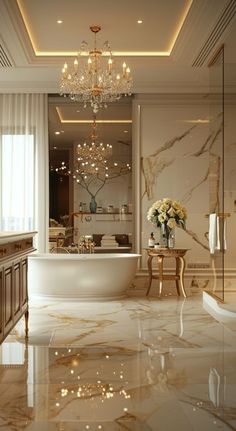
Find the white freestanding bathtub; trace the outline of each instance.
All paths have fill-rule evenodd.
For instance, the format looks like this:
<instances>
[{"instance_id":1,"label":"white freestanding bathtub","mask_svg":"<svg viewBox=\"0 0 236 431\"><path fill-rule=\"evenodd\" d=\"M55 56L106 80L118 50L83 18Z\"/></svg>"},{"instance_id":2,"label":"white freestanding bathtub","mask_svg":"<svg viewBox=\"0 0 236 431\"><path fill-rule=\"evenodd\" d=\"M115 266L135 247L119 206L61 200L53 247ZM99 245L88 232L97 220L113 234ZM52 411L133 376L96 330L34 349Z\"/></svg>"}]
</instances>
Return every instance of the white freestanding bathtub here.
<instances>
[{"instance_id":1,"label":"white freestanding bathtub","mask_svg":"<svg viewBox=\"0 0 236 431\"><path fill-rule=\"evenodd\" d=\"M33 254L28 257L28 283L29 301L34 302L38 300L59 301L90 300L103 300L118 299L126 296L126 292L134 277L137 267L137 262L140 255L136 254L125 254L121 253L113 254L105 253L103 254Z\"/></svg>"}]
</instances>

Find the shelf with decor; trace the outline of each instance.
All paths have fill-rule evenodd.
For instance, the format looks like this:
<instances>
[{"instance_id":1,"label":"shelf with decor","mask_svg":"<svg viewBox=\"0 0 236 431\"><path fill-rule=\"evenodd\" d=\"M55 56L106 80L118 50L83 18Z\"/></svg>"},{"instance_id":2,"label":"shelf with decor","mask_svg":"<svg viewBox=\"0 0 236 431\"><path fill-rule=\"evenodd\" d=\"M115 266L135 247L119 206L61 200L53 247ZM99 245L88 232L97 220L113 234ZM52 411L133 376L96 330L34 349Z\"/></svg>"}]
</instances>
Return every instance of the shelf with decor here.
<instances>
[{"instance_id":1,"label":"shelf with decor","mask_svg":"<svg viewBox=\"0 0 236 431\"><path fill-rule=\"evenodd\" d=\"M77 212L73 213L74 216L83 215L83 214L96 215L111 215L116 214L125 215L129 214L127 215L132 215L132 212L129 212L123 213L120 211L116 211L112 212L98 212L94 213L88 212Z\"/></svg>"},{"instance_id":2,"label":"shelf with decor","mask_svg":"<svg viewBox=\"0 0 236 431\"><path fill-rule=\"evenodd\" d=\"M124 221L131 222L132 220L132 213L123 213L119 212L107 213L98 213L84 212L78 212L80 213L75 213L73 214L74 220L74 225L75 223L75 219L78 218L76 219L83 222L100 221L110 221L114 222Z\"/></svg>"},{"instance_id":3,"label":"shelf with decor","mask_svg":"<svg viewBox=\"0 0 236 431\"><path fill-rule=\"evenodd\" d=\"M84 213L74 213L73 221L74 227L74 242L78 243L80 237L84 235L99 235L101 236L105 234L114 235L126 235L128 239L125 242L124 246L130 246L130 243L132 243L132 213L92 213L86 212Z\"/></svg>"}]
</instances>

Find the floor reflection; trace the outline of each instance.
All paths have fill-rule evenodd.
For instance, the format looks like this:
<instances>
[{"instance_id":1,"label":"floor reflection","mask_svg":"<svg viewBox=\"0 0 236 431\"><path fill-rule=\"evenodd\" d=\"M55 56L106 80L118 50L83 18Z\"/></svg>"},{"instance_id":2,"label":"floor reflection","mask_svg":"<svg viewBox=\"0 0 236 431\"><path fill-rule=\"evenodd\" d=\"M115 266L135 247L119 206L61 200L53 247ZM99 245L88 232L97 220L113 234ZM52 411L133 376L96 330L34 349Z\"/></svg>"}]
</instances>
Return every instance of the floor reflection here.
<instances>
[{"instance_id":1,"label":"floor reflection","mask_svg":"<svg viewBox=\"0 0 236 431\"><path fill-rule=\"evenodd\" d=\"M126 431L189 430L231 430L236 428L236 374L235 365L236 353L235 332L231 332L216 321L203 310L200 300L195 300L190 298L186 301L170 298L164 301L146 300L133 298L122 303L96 304L89 306L71 306L63 313L54 306L48 308L31 310L31 318L29 343L25 344L24 339L21 335L21 322L17 334L9 336L0 348L0 430L64 430L73 431L92 430ZM95 333L91 334L91 320L97 321ZM84 336L80 341L72 342L76 333ZM66 339L66 330L72 345L62 344ZM68 313L71 317L70 325L64 315ZM100 325L99 323L110 320L110 325Z\"/></svg>"}]
</instances>

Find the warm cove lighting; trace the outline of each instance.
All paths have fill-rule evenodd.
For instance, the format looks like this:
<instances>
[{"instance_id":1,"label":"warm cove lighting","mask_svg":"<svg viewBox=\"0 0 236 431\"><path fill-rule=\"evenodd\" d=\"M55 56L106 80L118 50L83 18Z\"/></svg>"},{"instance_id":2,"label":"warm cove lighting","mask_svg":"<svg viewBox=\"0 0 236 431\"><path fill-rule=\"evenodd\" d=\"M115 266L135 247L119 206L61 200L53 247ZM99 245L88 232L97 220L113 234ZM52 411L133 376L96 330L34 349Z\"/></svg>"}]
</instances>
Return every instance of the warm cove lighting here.
<instances>
[{"instance_id":1,"label":"warm cove lighting","mask_svg":"<svg viewBox=\"0 0 236 431\"><path fill-rule=\"evenodd\" d=\"M92 124L93 122L93 120L89 119L90 120L84 119L79 120L69 119L64 119L59 107L57 107L55 108L59 117L61 123L68 124L78 123L79 124ZM132 120L128 119L119 119L117 120L111 119L107 120L96 120L96 123L99 124L132 124Z\"/></svg>"},{"instance_id":2,"label":"warm cove lighting","mask_svg":"<svg viewBox=\"0 0 236 431\"><path fill-rule=\"evenodd\" d=\"M186 1L186 5L183 9L183 12L179 20L171 37L170 36L169 48L164 51L157 50L153 51L113 51L113 57L127 56L132 57L157 57L161 56L166 57L170 56L178 36L186 18L189 11L191 7L193 0ZM63 57L68 56L75 57L78 53L75 51L43 51L36 47L40 43L36 43L34 39L30 30L31 25L23 6L23 0L16 0L20 12L27 32L33 49L36 57Z\"/></svg>"}]
</instances>

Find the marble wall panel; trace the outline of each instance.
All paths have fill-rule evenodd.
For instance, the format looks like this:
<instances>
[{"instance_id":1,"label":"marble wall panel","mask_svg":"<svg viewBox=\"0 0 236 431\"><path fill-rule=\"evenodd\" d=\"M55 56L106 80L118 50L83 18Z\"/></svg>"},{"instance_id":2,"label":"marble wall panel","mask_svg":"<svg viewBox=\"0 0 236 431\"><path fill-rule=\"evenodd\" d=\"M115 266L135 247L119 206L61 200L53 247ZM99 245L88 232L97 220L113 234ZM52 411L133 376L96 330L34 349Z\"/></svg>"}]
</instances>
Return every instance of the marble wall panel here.
<instances>
[{"instance_id":1,"label":"marble wall panel","mask_svg":"<svg viewBox=\"0 0 236 431\"><path fill-rule=\"evenodd\" d=\"M187 259L188 263L195 262L204 263L209 262L209 251L207 234L208 230L208 220L206 216L209 212L210 200L209 194L210 174L213 169L210 169L210 162L214 157L214 149L217 145L217 141L222 131L219 121L212 131L209 125L209 109L207 103L197 104L172 104L163 106L145 103L141 108L140 129L141 182L141 248L146 247L150 231L156 230L146 219L147 211L155 200L167 197L180 200L187 209L188 213L187 227L186 232L176 228L176 246L189 248ZM146 257L144 253L142 267L146 267ZM214 175L218 173L214 162ZM214 180L214 191L218 182ZM214 196L218 194L216 189Z\"/></svg>"},{"instance_id":2,"label":"marble wall panel","mask_svg":"<svg viewBox=\"0 0 236 431\"><path fill-rule=\"evenodd\" d=\"M227 248L225 254L225 268L234 268L236 260L236 241L235 237L236 225L236 120L236 98L229 95L225 97L225 127L224 129L225 137L224 174L224 212L231 214L227 219Z\"/></svg>"}]
</instances>

